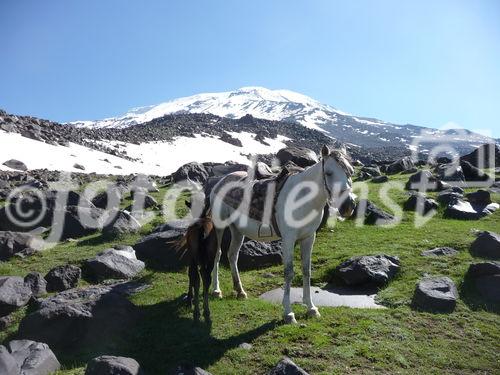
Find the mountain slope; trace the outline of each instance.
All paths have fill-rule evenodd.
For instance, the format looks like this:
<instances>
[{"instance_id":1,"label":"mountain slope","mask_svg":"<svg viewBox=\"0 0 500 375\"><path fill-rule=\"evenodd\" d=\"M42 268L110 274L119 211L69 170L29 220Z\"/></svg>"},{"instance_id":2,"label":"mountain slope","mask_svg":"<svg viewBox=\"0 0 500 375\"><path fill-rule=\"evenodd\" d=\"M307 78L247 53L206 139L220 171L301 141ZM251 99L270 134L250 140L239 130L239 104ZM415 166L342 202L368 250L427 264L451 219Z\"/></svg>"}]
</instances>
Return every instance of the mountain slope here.
<instances>
[{"instance_id":1,"label":"mountain slope","mask_svg":"<svg viewBox=\"0 0 500 375\"><path fill-rule=\"evenodd\" d=\"M177 99L156 105L134 109L121 116L95 121L78 121L71 123L77 126L91 128L124 128L134 125L145 123L168 114L185 113L209 113L219 116L236 119L248 114L258 118L280 121L295 121L306 127L318 130L342 142L364 147L375 147L398 146L408 148L414 143L422 143L422 150L432 147L432 143L439 141L444 142L453 141L460 152L467 152L481 144L491 142L490 138L471 132L452 131L451 136L450 132L411 125L397 125L379 120L350 115L301 94L286 90L271 90L260 87L246 87L229 92L200 94Z\"/></svg>"}]
</instances>

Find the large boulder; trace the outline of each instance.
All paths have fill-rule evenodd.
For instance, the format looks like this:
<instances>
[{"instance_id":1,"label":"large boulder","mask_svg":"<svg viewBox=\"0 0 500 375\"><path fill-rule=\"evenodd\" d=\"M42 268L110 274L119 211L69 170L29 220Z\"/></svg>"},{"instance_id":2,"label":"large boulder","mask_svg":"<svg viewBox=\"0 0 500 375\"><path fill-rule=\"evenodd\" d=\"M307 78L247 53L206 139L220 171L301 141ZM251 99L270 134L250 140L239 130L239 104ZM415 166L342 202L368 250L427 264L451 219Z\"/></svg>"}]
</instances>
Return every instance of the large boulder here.
<instances>
[{"instance_id":1,"label":"large boulder","mask_svg":"<svg viewBox=\"0 0 500 375\"><path fill-rule=\"evenodd\" d=\"M29 301L32 295L30 287L26 285L23 278L15 276L0 276L0 316L4 316L26 305Z\"/></svg>"},{"instance_id":2,"label":"large boulder","mask_svg":"<svg viewBox=\"0 0 500 375\"><path fill-rule=\"evenodd\" d=\"M473 256L475 256L492 259L500 259L500 235L496 233L488 231L485 231L478 234L477 238L473 241L470 247L470 251Z\"/></svg>"},{"instance_id":3,"label":"large boulder","mask_svg":"<svg viewBox=\"0 0 500 375\"><path fill-rule=\"evenodd\" d=\"M366 173L372 177L382 176L381 175L381 171L379 167L380 166L374 165L372 166L364 166L359 170L362 172Z\"/></svg>"},{"instance_id":4,"label":"large boulder","mask_svg":"<svg viewBox=\"0 0 500 375\"><path fill-rule=\"evenodd\" d=\"M45 277L45 279L47 282L47 291L52 292L57 292L64 291L76 287L81 277L81 270L79 267L72 265L61 265L63 266L58 266L50 270Z\"/></svg>"},{"instance_id":5,"label":"large boulder","mask_svg":"<svg viewBox=\"0 0 500 375\"><path fill-rule=\"evenodd\" d=\"M492 168L496 166L500 165L500 150L499 146L491 143L492 144L485 144L479 147L475 150L469 154L463 156L459 159L463 162L467 162L476 167L480 166L484 168Z\"/></svg>"},{"instance_id":6,"label":"large boulder","mask_svg":"<svg viewBox=\"0 0 500 375\"><path fill-rule=\"evenodd\" d=\"M100 253L95 257L87 260L84 264L84 271L87 276L94 280L117 279L124 279L131 278L135 276L145 268L144 263L136 258L135 252L132 247L126 246L121 246L115 248L107 249Z\"/></svg>"},{"instance_id":7,"label":"large boulder","mask_svg":"<svg viewBox=\"0 0 500 375\"><path fill-rule=\"evenodd\" d=\"M114 356L104 355L95 358L89 361L85 371L85 375L139 375L144 374L138 362L131 358Z\"/></svg>"},{"instance_id":8,"label":"large boulder","mask_svg":"<svg viewBox=\"0 0 500 375\"><path fill-rule=\"evenodd\" d=\"M21 161L15 159L11 159L2 163L3 165L8 167L9 168L20 171L27 171L28 169L26 165Z\"/></svg>"},{"instance_id":9,"label":"large boulder","mask_svg":"<svg viewBox=\"0 0 500 375\"><path fill-rule=\"evenodd\" d=\"M307 148L303 147L287 147L279 150L276 156L282 166L286 165L290 161L300 167L305 168L311 166L315 164L319 161L317 156L315 152Z\"/></svg>"},{"instance_id":10,"label":"large boulder","mask_svg":"<svg viewBox=\"0 0 500 375\"><path fill-rule=\"evenodd\" d=\"M438 193L437 197L437 201L441 204L445 206L447 206L459 200L463 200L464 196L463 195L463 189L460 193L460 191L452 189L448 189Z\"/></svg>"},{"instance_id":11,"label":"large boulder","mask_svg":"<svg viewBox=\"0 0 500 375\"><path fill-rule=\"evenodd\" d=\"M247 270L263 268L282 264L282 260L281 243L277 242L267 243L255 241L246 237L239 251L238 268L242 270ZM230 235L229 231L225 231L221 247L224 254L226 254L229 247L230 239ZM223 261L226 262L227 258L223 257Z\"/></svg>"},{"instance_id":12,"label":"large boulder","mask_svg":"<svg viewBox=\"0 0 500 375\"><path fill-rule=\"evenodd\" d=\"M384 183L389 181L389 180L388 176L384 175L380 175L382 176L377 176L372 178L371 181L371 182L376 183Z\"/></svg>"},{"instance_id":13,"label":"large boulder","mask_svg":"<svg viewBox=\"0 0 500 375\"><path fill-rule=\"evenodd\" d=\"M351 218L353 219L358 218L364 217L364 224L369 225L384 225L391 224L395 220L394 216L384 211L371 202L367 200L360 200L357 205L354 213Z\"/></svg>"},{"instance_id":14,"label":"large boulder","mask_svg":"<svg viewBox=\"0 0 500 375\"><path fill-rule=\"evenodd\" d=\"M418 283L413 296L413 305L416 309L433 312L452 312L455 308L458 297L458 292L456 287L452 280L447 277L439 277L435 278L425 278Z\"/></svg>"},{"instance_id":15,"label":"large boulder","mask_svg":"<svg viewBox=\"0 0 500 375\"><path fill-rule=\"evenodd\" d=\"M26 256L31 255L41 249L41 241L34 236L26 233L13 232L5 231L0 231L0 260L6 260L15 255Z\"/></svg>"},{"instance_id":16,"label":"large boulder","mask_svg":"<svg viewBox=\"0 0 500 375\"><path fill-rule=\"evenodd\" d=\"M54 226L57 227L62 228L61 239L77 238L91 234L102 228L109 218L109 213L101 209L94 207L86 207L68 206L62 213L54 212Z\"/></svg>"},{"instance_id":17,"label":"large boulder","mask_svg":"<svg viewBox=\"0 0 500 375\"><path fill-rule=\"evenodd\" d=\"M286 357L285 356L269 373L269 375L308 375L308 373L293 362L290 358Z\"/></svg>"},{"instance_id":18,"label":"large boulder","mask_svg":"<svg viewBox=\"0 0 500 375\"><path fill-rule=\"evenodd\" d=\"M420 171L410 176L406 184L405 188L408 190L431 191L437 191L442 190L442 184L430 171L424 170L425 171Z\"/></svg>"},{"instance_id":19,"label":"large boulder","mask_svg":"<svg viewBox=\"0 0 500 375\"><path fill-rule=\"evenodd\" d=\"M461 168L462 168L465 179L468 182L482 182L487 181L489 180L489 176L485 173L476 167L471 164L470 162L463 160L460 164Z\"/></svg>"},{"instance_id":20,"label":"large boulder","mask_svg":"<svg viewBox=\"0 0 500 375\"><path fill-rule=\"evenodd\" d=\"M475 192L473 192L466 194L466 197L469 202L473 205L479 206L483 206L483 207L491 204L492 203L491 196L490 192L482 189Z\"/></svg>"},{"instance_id":21,"label":"large boulder","mask_svg":"<svg viewBox=\"0 0 500 375\"><path fill-rule=\"evenodd\" d=\"M500 302L500 262L492 262L475 263L470 265L466 275L467 282L472 282L475 288L484 299L493 302Z\"/></svg>"},{"instance_id":22,"label":"large boulder","mask_svg":"<svg viewBox=\"0 0 500 375\"><path fill-rule=\"evenodd\" d=\"M412 157L405 157L403 158L398 160L391 164L386 167L386 173L389 174L394 174L402 172L409 170L411 170L416 167L415 166L411 158Z\"/></svg>"},{"instance_id":23,"label":"large boulder","mask_svg":"<svg viewBox=\"0 0 500 375\"><path fill-rule=\"evenodd\" d=\"M177 171L173 173L172 177L174 182L178 182L183 181L188 179L203 184L206 182L209 177L209 173L203 164L196 162L191 162L180 167Z\"/></svg>"},{"instance_id":24,"label":"large boulder","mask_svg":"<svg viewBox=\"0 0 500 375\"><path fill-rule=\"evenodd\" d=\"M334 274L341 279L348 285L376 285L378 286L386 284L389 280L393 278L400 268L400 262L397 257L384 255L375 255L373 256L362 256L354 257L340 264L335 270Z\"/></svg>"},{"instance_id":25,"label":"large boulder","mask_svg":"<svg viewBox=\"0 0 500 375\"><path fill-rule=\"evenodd\" d=\"M465 177L461 166L454 164L442 164L437 166L435 170L438 176L441 181L453 182L453 183L462 185L465 181Z\"/></svg>"},{"instance_id":26,"label":"large boulder","mask_svg":"<svg viewBox=\"0 0 500 375\"><path fill-rule=\"evenodd\" d=\"M91 347L99 344L123 332L125 326L128 330L140 315L137 307L131 303L127 297L132 293L144 289L144 285L130 282L107 285L92 286L84 289L73 289L62 292L40 301L35 310L23 318L19 326L18 337L44 342L54 349L61 350L66 353L79 350L83 347Z\"/></svg>"},{"instance_id":27,"label":"large boulder","mask_svg":"<svg viewBox=\"0 0 500 375\"><path fill-rule=\"evenodd\" d=\"M137 243L133 247L136 252L137 258L149 265L153 265L164 269L177 270L189 264L189 259L187 255L178 250L176 244L179 239L184 235L184 231L179 229L174 229L153 233L143 238Z\"/></svg>"},{"instance_id":28,"label":"large boulder","mask_svg":"<svg viewBox=\"0 0 500 375\"><path fill-rule=\"evenodd\" d=\"M495 203L492 203L486 206L472 205L470 202L459 199L451 202L445 210L444 213L444 217L449 218L464 220L478 220L495 212L499 207L499 205Z\"/></svg>"},{"instance_id":29,"label":"large boulder","mask_svg":"<svg viewBox=\"0 0 500 375\"><path fill-rule=\"evenodd\" d=\"M123 197L122 196L122 190L116 186L112 186L105 191L98 193L92 200L93 205L98 208L103 209L113 209L117 210ZM109 208L108 206L109 203Z\"/></svg>"},{"instance_id":30,"label":"large boulder","mask_svg":"<svg viewBox=\"0 0 500 375\"><path fill-rule=\"evenodd\" d=\"M429 212L433 210L437 210L439 206L437 202L434 200L426 197L425 194L415 192L410 194L409 198L405 202L403 208L407 211L415 211L423 215L425 215Z\"/></svg>"},{"instance_id":31,"label":"large boulder","mask_svg":"<svg viewBox=\"0 0 500 375\"><path fill-rule=\"evenodd\" d=\"M103 233L109 235L114 236L118 236L133 233L137 233L141 229L141 225L139 221L127 211L122 210L117 213L112 221L107 225L103 229Z\"/></svg>"},{"instance_id":32,"label":"large boulder","mask_svg":"<svg viewBox=\"0 0 500 375\"><path fill-rule=\"evenodd\" d=\"M61 365L52 351L47 344L28 340L15 340L10 342L4 346L0 346L0 374L5 375L49 375L54 373L60 369Z\"/></svg>"}]
</instances>

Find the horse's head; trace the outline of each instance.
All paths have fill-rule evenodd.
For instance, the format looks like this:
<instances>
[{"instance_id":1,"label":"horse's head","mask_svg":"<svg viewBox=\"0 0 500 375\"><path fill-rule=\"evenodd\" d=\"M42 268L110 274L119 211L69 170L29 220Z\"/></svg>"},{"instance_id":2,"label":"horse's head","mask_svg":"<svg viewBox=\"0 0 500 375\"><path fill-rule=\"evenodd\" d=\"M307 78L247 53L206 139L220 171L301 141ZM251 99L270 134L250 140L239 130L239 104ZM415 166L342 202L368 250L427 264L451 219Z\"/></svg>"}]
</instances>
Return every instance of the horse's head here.
<instances>
[{"instance_id":1,"label":"horse's head","mask_svg":"<svg viewBox=\"0 0 500 375\"><path fill-rule=\"evenodd\" d=\"M331 150L325 145L321 150L324 186L327 191L330 200L334 206L339 212L341 216L348 217L352 215L355 207L354 195L352 193L352 177L354 170L350 162L345 148L339 149Z\"/></svg>"}]
</instances>

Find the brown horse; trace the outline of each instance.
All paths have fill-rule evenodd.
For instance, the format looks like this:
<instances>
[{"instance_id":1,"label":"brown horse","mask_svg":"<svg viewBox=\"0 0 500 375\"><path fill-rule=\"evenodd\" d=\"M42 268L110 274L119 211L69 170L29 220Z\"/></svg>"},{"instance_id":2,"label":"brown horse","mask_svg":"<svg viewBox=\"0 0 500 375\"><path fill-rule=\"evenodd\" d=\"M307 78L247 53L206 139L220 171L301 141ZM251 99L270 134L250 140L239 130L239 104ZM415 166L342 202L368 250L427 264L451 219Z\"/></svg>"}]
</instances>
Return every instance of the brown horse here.
<instances>
[{"instance_id":1,"label":"brown horse","mask_svg":"<svg viewBox=\"0 0 500 375\"><path fill-rule=\"evenodd\" d=\"M199 297L200 279L200 275L203 283L203 314L206 322L210 322L209 297L209 290L211 283L211 273L213 269L217 250L217 238L210 216L198 219L192 224L188 228L185 235L177 242L177 249L190 257L189 269L188 273L189 277L189 286L188 290L187 301L190 306L194 305L193 317L196 321L200 319Z\"/></svg>"}]
</instances>

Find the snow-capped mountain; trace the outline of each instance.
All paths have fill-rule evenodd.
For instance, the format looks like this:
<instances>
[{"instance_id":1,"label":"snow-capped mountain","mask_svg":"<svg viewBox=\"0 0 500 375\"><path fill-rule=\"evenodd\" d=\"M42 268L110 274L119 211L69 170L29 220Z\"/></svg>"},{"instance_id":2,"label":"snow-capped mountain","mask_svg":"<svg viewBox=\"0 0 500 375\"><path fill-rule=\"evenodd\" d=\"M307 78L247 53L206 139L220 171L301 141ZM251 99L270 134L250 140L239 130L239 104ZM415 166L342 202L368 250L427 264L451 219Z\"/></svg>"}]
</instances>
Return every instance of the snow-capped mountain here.
<instances>
[{"instance_id":1,"label":"snow-capped mountain","mask_svg":"<svg viewBox=\"0 0 500 375\"><path fill-rule=\"evenodd\" d=\"M169 114L190 113L208 113L223 117L237 119L249 114L257 118L280 121L295 121L308 128L319 130L339 141L362 147L375 147L400 146L411 148L418 144L421 151L431 147L434 142L452 142L462 151L467 151L484 143L492 142L491 138L468 131L454 130L439 130L411 125L398 125L375 119L361 117L348 114L328 105L323 104L307 96L288 90L272 90L260 87L245 87L234 91L217 93L206 93L177 99L156 105L134 109L121 116L95 121L76 121L71 123L77 126L91 128L122 128L145 123Z\"/></svg>"}]
</instances>

